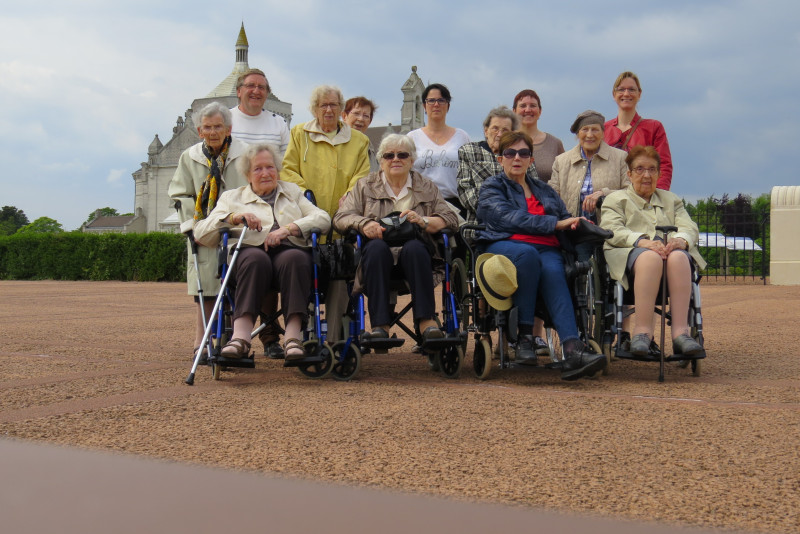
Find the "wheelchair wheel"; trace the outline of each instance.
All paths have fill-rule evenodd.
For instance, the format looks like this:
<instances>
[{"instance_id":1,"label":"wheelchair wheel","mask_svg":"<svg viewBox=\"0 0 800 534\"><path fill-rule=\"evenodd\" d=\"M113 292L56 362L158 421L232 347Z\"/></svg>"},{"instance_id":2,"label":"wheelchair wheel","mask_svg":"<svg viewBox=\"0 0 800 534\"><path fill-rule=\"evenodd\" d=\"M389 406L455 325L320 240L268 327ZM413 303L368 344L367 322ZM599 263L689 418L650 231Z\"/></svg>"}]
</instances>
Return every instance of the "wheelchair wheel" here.
<instances>
[{"instance_id":1,"label":"wheelchair wheel","mask_svg":"<svg viewBox=\"0 0 800 534\"><path fill-rule=\"evenodd\" d=\"M354 377L360 369L361 359L361 352L355 343L351 343L346 353L342 358L341 353L345 346L345 341L339 341L332 346L334 361L331 373L336 380L344 381L348 381Z\"/></svg>"},{"instance_id":2,"label":"wheelchair wheel","mask_svg":"<svg viewBox=\"0 0 800 534\"><path fill-rule=\"evenodd\" d=\"M466 316L468 309L465 300L468 293L467 276L467 270L463 260L457 257L452 264L450 273L451 281L451 290L453 293L456 301L459 324L463 324L467 320Z\"/></svg>"},{"instance_id":3,"label":"wheelchair wheel","mask_svg":"<svg viewBox=\"0 0 800 534\"><path fill-rule=\"evenodd\" d=\"M463 360L464 356L464 352L460 345L455 345L444 348L436 354L435 358L442 373L448 378L458 378Z\"/></svg>"},{"instance_id":4,"label":"wheelchair wheel","mask_svg":"<svg viewBox=\"0 0 800 534\"><path fill-rule=\"evenodd\" d=\"M318 340L312 339L304 342L303 344L306 351L306 358L315 357L321 359L318 361L301 363L297 366L301 373L310 378L322 378L328 375L331 371L333 367L333 351L329 344L325 343L320 345Z\"/></svg>"},{"instance_id":5,"label":"wheelchair wheel","mask_svg":"<svg viewBox=\"0 0 800 534\"><path fill-rule=\"evenodd\" d=\"M483 338L475 342L475 347L473 355L473 369L477 378L481 380L487 379L491 371L492 353L492 348L490 343L487 339Z\"/></svg>"}]
</instances>

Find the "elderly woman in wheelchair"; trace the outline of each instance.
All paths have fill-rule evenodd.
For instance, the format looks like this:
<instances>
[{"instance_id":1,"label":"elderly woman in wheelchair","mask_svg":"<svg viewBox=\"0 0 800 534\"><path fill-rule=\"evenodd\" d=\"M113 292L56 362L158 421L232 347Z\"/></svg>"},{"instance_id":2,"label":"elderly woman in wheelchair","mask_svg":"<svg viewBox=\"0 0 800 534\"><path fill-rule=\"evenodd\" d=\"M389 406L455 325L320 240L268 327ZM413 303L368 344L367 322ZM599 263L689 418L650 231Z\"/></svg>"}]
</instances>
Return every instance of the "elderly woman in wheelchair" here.
<instances>
[{"instance_id":1,"label":"elderly woman in wheelchair","mask_svg":"<svg viewBox=\"0 0 800 534\"><path fill-rule=\"evenodd\" d=\"M666 277L669 296L673 350L676 355L704 357L703 347L691 335L688 319L692 285L692 275L694 267L705 268L705 262L697 250L698 228L687 212L680 197L670 192L656 188L660 171L660 156L652 146L639 146L631 149L626 158L631 185L608 196L601 209L601 226L614 232L614 237L605 242L604 251L611 277L619 282L627 290L633 288L635 306L643 312L636 314L635 325L630 343L630 353L637 356L647 356L654 333L653 314L646 310L653 310L662 284L662 275ZM672 226L674 232L665 239L663 229ZM631 335L622 331L621 339Z\"/></svg>"},{"instance_id":2,"label":"elderly woman in wheelchair","mask_svg":"<svg viewBox=\"0 0 800 534\"><path fill-rule=\"evenodd\" d=\"M279 180L281 160L277 147L266 144L251 145L237 162L241 174L247 177L249 184L223 193L209 216L195 226L194 237L199 244L211 247L218 245L221 229L243 226L247 228L237 262L233 265L231 275L235 283L235 306L231 340L222 348L222 355L227 358L240 358L249 355L251 334L263 300L269 291L280 290L286 332L284 346L287 361L304 358L301 332L312 288L313 274L309 241L312 230L324 232L330 228L330 217L325 211L313 205L303 194L303 189L294 184Z\"/></svg>"},{"instance_id":3,"label":"elderly woman in wheelchair","mask_svg":"<svg viewBox=\"0 0 800 534\"><path fill-rule=\"evenodd\" d=\"M479 221L487 228L477 233L476 240L481 251L506 256L516 268L518 287L512 301L518 309L518 326L517 361L534 363L536 359L533 334L534 317L537 295L541 294L561 340L564 356L562 364L562 379L571 380L592 375L606 366L606 358L587 347L580 339L571 298L567 284L561 247L557 232L575 231L583 219L571 215L556 192L545 183L525 176L531 162L533 143L527 134L518 131L505 133L501 138L498 158L503 168L503 173L485 180L480 191L477 214Z\"/></svg>"},{"instance_id":4,"label":"elderly woman in wheelchair","mask_svg":"<svg viewBox=\"0 0 800 534\"><path fill-rule=\"evenodd\" d=\"M354 288L355 293L363 292L368 298L368 308L372 329L362 337L366 340L388 339L392 319L389 299L391 274L400 274L409 285L412 297L414 318L422 335L423 345L430 339L442 338L443 334L435 321L434 276L438 275L442 263L431 236L445 229L456 231L458 223L457 216L444 200L436 185L412 169L416 156L415 142L405 135L393 134L384 138L376 152L381 169L359 180L343 202L333 219L334 228L342 234L354 230L367 239L362 251Z\"/></svg>"}]
</instances>

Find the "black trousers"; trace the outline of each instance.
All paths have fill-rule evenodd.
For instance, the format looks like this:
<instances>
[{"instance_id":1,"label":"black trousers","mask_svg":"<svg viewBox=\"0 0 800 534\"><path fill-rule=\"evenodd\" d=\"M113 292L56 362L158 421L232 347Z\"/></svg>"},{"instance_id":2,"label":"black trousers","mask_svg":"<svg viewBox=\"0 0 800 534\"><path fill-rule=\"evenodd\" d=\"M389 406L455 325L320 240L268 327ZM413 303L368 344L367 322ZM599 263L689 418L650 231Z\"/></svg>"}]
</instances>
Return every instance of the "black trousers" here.
<instances>
[{"instance_id":1,"label":"black trousers","mask_svg":"<svg viewBox=\"0 0 800 534\"><path fill-rule=\"evenodd\" d=\"M364 291L368 298L368 309L372 326L389 324L391 320L389 304L390 279L405 279L410 286L414 319L431 319L435 312L432 260L430 253L422 241L415 239L404 244L400 252L398 264L394 266L394 259L390 248L382 239L373 239L365 245L362 252L362 271Z\"/></svg>"},{"instance_id":2,"label":"black trousers","mask_svg":"<svg viewBox=\"0 0 800 534\"><path fill-rule=\"evenodd\" d=\"M267 251L260 247L247 247L241 249L236 262L232 269L231 276L235 281L235 290L234 294L235 304L234 319L248 313L255 319L261 310L265 296L271 291L278 290L281 296L282 311L284 318L296 313L306 316L313 279L312 261L310 252L299 248L281 247Z\"/></svg>"}]
</instances>

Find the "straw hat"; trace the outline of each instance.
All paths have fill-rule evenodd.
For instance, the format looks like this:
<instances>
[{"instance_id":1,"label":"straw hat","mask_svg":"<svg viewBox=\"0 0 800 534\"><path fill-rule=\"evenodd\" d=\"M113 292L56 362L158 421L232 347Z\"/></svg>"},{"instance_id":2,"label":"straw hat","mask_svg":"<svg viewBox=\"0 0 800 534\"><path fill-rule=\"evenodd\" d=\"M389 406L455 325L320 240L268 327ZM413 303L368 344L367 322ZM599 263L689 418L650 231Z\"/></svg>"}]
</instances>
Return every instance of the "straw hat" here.
<instances>
[{"instance_id":1,"label":"straw hat","mask_svg":"<svg viewBox=\"0 0 800 534\"><path fill-rule=\"evenodd\" d=\"M512 305L512 295L518 290L516 267L506 256L486 253L478 257L476 263L476 273L477 281L483 295L491 306L497 310L504 311L510 309Z\"/></svg>"}]
</instances>

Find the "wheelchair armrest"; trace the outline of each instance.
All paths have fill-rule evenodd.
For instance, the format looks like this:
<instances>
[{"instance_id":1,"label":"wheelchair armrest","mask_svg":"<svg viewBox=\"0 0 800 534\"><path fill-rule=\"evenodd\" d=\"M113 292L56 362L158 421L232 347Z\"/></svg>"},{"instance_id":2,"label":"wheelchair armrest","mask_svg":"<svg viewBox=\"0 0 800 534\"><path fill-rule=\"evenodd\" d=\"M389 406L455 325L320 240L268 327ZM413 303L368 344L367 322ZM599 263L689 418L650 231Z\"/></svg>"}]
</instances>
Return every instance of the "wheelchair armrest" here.
<instances>
[{"instance_id":1,"label":"wheelchair armrest","mask_svg":"<svg viewBox=\"0 0 800 534\"><path fill-rule=\"evenodd\" d=\"M477 224L464 224L459 227L458 232L462 239L462 240L466 241L465 233L469 230L486 230L486 226Z\"/></svg>"}]
</instances>

